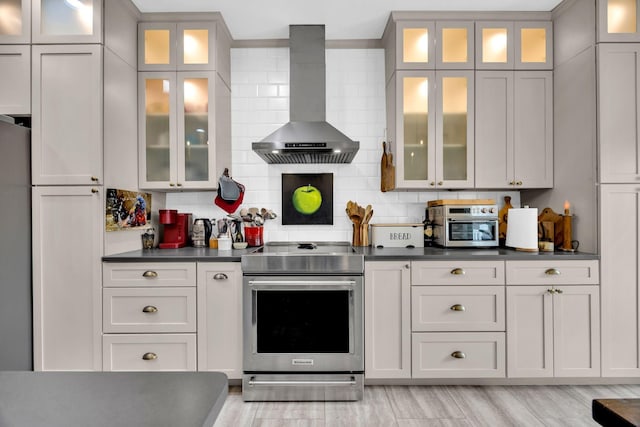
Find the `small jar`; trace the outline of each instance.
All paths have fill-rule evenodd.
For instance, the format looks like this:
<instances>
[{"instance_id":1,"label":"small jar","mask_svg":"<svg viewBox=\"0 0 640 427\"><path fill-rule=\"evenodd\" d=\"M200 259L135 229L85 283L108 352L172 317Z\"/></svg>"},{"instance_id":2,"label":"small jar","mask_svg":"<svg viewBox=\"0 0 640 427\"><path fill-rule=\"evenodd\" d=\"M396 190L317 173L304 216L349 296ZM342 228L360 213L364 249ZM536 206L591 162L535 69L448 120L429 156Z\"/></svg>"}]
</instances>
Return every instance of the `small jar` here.
<instances>
[{"instance_id":1,"label":"small jar","mask_svg":"<svg viewBox=\"0 0 640 427\"><path fill-rule=\"evenodd\" d=\"M218 249L221 250L231 250L232 246L232 240L229 236L225 236L223 237L219 237L218 240Z\"/></svg>"},{"instance_id":2,"label":"small jar","mask_svg":"<svg viewBox=\"0 0 640 427\"><path fill-rule=\"evenodd\" d=\"M143 249L151 249L154 247L155 241L155 233L153 228L149 228L145 230L145 231L141 236Z\"/></svg>"},{"instance_id":3,"label":"small jar","mask_svg":"<svg viewBox=\"0 0 640 427\"><path fill-rule=\"evenodd\" d=\"M218 241L217 237L213 236L211 236L209 240L209 248L212 249L218 249Z\"/></svg>"}]
</instances>

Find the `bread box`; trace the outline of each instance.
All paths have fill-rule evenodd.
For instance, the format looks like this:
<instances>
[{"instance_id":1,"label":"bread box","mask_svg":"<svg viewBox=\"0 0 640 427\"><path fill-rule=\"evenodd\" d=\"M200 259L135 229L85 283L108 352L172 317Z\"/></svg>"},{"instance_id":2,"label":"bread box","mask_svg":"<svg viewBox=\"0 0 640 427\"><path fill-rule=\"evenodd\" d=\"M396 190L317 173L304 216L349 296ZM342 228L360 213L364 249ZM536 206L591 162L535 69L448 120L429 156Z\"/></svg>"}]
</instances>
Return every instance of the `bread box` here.
<instances>
[{"instance_id":1,"label":"bread box","mask_svg":"<svg viewBox=\"0 0 640 427\"><path fill-rule=\"evenodd\" d=\"M424 247L424 227L421 222L416 224L371 224L371 243L372 247L382 248L395 247Z\"/></svg>"}]
</instances>

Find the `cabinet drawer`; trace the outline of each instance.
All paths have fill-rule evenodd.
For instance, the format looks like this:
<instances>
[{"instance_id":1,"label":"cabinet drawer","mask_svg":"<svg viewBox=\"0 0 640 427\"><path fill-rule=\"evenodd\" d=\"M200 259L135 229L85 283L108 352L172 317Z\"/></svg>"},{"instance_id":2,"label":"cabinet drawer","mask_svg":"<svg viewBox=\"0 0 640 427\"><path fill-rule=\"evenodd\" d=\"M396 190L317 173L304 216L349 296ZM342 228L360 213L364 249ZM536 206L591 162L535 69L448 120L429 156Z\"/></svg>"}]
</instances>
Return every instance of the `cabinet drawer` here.
<instances>
[{"instance_id":1,"label":"cabinet drawer","mask_svg":"<svg viewBox=\"0 0 640 427\"><path fill-rule=\"evenodd\" d=\"M545 260L543 261L506 261L506 272L507 284L512 285L565 284L599 284L599 264L598 260L571 260L549 261Z\"/></svg>"},{"instance_id":2,"label":"cabinet drawer","mask_svg":"<svg viewBox=\"0 0 640 427\"><path fill-rule=\"evenodd\" d=\"M412 291L412 331L505 331L505 286L413 286Z\"/></svg>"},{"instance_id":3,"label":"cabinet drawer","mask_svg":"<svg viewBox=\"0 0 640 427\"><path fill-rule=\"evenodd\" d=\"M162 262L158 263L103 263L103 287L109 287L153 286L196 286L196 263L169 263Z\"/></svg>"},{"instance_id":4,"label":"cabinet drawer","mask_svg":"<svg viewBox=\"0 0 640 427\"><path fill-rule=\"evenodd\" d=\"M467 333L412 333L412 378L468 378L505 377L505 337L503 332L483 332Z\"/></svg>"},{"instance_id":5,"label":"cabinet drawer","mask_svg":"<svg viewBox=\"0 0 640 427\"><path fill-rule=\"evenodd\" d=\"M504 261L462 261L458 262L454 261L415 261L411 263L411 285L504 285L505 281L504 276Z\"/></svg>"},{"instance_id":6,"label":"cabinet drawer","mask_svg":"<svg viewBox=\"0 0 640 427\"><path fill-rule=\"evenodd\" d=\"M173 335L103 335L103 371L196 371L196 334Z\"/></svg>"},{"instance_id":7,"label":"cabinet drawer","mask_svg":"<svg viewBox=\"0 0 640 427\"><path fill-rule=\"evenodd\" d=\"M177 288L103 288L103 332L141 333L152 332L196 332L196 288L188 287L179 287Z\"/></svg>"}]
</instances>

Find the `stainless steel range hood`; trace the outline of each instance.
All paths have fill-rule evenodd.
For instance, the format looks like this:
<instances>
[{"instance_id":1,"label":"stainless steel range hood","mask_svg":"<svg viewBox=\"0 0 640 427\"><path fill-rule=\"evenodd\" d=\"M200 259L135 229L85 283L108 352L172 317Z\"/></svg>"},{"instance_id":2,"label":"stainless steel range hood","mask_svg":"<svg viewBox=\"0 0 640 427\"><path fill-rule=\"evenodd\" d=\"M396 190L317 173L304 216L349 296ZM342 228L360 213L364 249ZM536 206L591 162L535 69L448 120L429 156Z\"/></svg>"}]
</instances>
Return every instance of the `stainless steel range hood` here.
<instances>
[{"instance_id":1,"label":"stainless steel range hood","mask_svg":"<svg viewBox=\"0 0 640 427\"><path fill-rule=\"evenodd\" d=\"M325 29L323 25L290 25L290 122L286 124L259 142L254 142L251 147L262 159L271 164L294 163L351 163L359 148L359 142L353 141L326 121Z\"/></svg>"}]
</instances>

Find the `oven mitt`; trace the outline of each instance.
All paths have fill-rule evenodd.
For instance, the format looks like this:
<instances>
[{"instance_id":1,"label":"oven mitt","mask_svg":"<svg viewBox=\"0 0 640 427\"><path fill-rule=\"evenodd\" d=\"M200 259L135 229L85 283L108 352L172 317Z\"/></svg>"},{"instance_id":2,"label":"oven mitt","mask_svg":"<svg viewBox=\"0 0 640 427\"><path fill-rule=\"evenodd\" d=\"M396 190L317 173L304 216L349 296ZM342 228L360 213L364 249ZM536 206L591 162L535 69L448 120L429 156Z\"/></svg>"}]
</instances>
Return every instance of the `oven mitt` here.
<instances>
[{"instance_id":1,"label":"oven mitt","mask_svg":"<svg viewBox=\"0 0 640 427\"><path fill-rule=\"evenodd\" d=\"M229 176L227 167L226 167L218 182L218 193L214 201L215 204L230 214L235 212L242 202L244 197L245 187L241 184L236 182Z\"/></svg>"}]
</instances>

